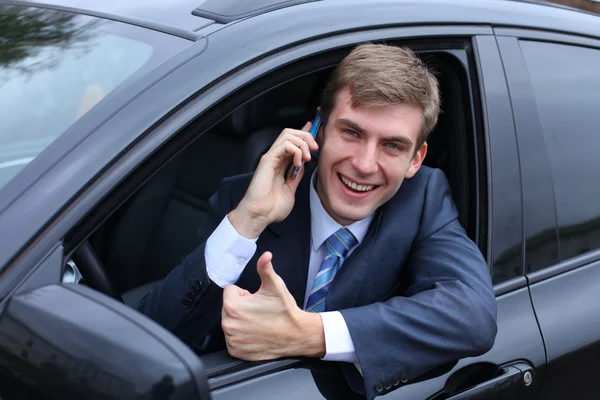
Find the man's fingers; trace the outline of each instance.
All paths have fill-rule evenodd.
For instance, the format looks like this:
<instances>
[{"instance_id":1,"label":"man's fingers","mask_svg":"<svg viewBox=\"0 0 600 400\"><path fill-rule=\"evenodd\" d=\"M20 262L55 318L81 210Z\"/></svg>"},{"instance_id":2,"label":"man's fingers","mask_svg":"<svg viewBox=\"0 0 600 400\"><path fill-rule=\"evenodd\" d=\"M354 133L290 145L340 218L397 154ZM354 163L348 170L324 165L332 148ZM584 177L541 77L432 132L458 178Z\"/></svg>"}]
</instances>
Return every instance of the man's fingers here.
<instances>
[{"instance_id":1,"label":"man's fingers","mask_svg":"<svg viewBox=\"0 0 600 400\"><path fill-rule=\"evenodd\" d=\"M261 361L276 358L267 354L266 355L264 344L255 344L247 340L240 340L234 336L230 336L225 338L228 352L232 357L248 361Z\"/></svg>"},{"instance_id":2,"label":"man's fingers","mask_svg":"<svg viewBox=\"0 0 600 400\"><path fill-rule=\"evenodd\" d=\"M298 137L294 136L289 136L285 143L287 143L291 142L292 144L300 149L302 153L302 160L309 162L311 158L310 150L308 145L305 141Z\"/></svg>"},{"instance_id":3,"label":"man's fingers","mask_svg":"<svg viewBox=\"0 0 600 400\"><path fill-rule=\"evenodd\" d=\"M306 123L302 129L302 131L306 132L308 134L304 135L303 134L303 139L307 142L310 148L311 149L316 151L319 147L317 143L315 138L310 133L310 131L312 127L312 121L311 123L310 121Z\"/></svg>"},{"instance_id":4,"label":"man's fingers","mask_svg":"<svg viewBox=\"0 0 600 400\"><path fill-rule=\"evenodd\" d=\"M287 175L286 180L286 184L289 188L292 193L295 193L302 179L306 168L302 167L303 168L300 168L298 174L297 172L296 178L292 178L292 174L293 172L291 169L290 171Z\"/></svg>"},{"instance_id":5,"label":"man's fingers","mask_svg":"<svg viewBox=\"0 0 600 400\"><path fill-rule=\"evenodd\" d=\"M312 127L312 123L308 122L305 126L301 131L295 131L297 132L301 132L298 136L302 138L309 146L310 150L318 150L318 145L315 138L314 138L310 132L310 128ZM308 129L304 128L308 127Z\"/></svg>"},{"instance_id":6,"label":"man's fingers","mask_svg":"<svg viewBox=\"0 0 600 400\"><path fill-rule=\"evenodd\" d=\"M293 158L293 165L299 168L302 166L302 161L303 157L302 150L294 144L289 141L286 141L282 146L285 153L292 156Z\"/></svg>"},{"instance_id":7,"label":"man's fingers","mask_svg":"<svg viewBox=\"0 0 600 400\"><path fill-rule=\"evenodd\" d=\"M243 296L250 293L248 291L237 286L232 284L225 286L223 293L223 297L238 297Z\"/></svg>"},{"instance_id":8,"label":"man's fingers","mask_svg":"<svg viewBox=\"0 0 600 400\"><path fill-rule=\"evenodd\" d=\"M291 137L297 137L306 142L311 150L318 150L318 145L316 141L309 132L311 124L309 121L302 130L297 130L288 128L284 129L278 137L273 144L272 148L276 147ZM305 130L306 126L309 128Z\"/></svg>"}]
</instances>

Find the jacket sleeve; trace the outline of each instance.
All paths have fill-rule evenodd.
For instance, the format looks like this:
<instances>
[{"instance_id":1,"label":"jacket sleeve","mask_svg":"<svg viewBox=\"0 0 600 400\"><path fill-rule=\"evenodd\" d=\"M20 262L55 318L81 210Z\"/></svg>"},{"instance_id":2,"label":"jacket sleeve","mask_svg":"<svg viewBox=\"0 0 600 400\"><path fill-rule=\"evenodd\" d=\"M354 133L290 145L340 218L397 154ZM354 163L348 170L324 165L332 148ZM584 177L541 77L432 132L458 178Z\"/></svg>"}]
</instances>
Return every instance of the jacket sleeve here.
<instances>
[{"instance_id":1,"label":"jacket sleeve","mask_svg":"<svg viewBox=\"0 0 600 400\"><path fill-rule=\"evenodd\" d=\"M223 179L221 183L219 189L209 200L209 211L205 221L198 233L200 244L189 254L160 282L139 303L138 310L178 336L182 341L192 347L201 346L208 334L220 324L221 314L223 289L210 280L207 271L204 253L207 239L227 214L235 205L233 198L237 192L234 188L241 177Z\"/></svg>"},{"instance_id":2,"label":"jacket sleeve","mask_svg":"<svg viewBox=\"0 0 600 400\"><path fill-rule=\"evenodd\" d=\"M409 284L407 290L385 301L342 311L351 335L364 378L364 389L368 399L387 393L403 385L414 382L427 373L446 364L456 363L461 358L483 354L493 346L497 330L496 320L497 316L496 303L488 268L478 248L467 236L457 218L457 211L451 198L449 186L442 172L435 170L429 176L418 236L414 240L407 264Z\"/></svg>"}]
</instances>

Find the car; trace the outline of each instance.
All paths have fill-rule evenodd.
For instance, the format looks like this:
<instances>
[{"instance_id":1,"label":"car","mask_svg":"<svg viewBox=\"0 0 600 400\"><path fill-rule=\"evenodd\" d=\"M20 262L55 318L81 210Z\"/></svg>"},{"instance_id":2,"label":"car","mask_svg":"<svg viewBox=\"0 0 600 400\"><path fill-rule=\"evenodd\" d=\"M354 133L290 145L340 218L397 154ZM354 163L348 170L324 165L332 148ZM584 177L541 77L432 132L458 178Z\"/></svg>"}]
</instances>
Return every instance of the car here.
<instances>
[{"instance_id":1,"label":"car","mask_svg":"<svg viewBox=\"0 0 600 400\"><path fill-rule=\"evenodd\" d=\"M4 399L280 399L361 398L344 383L327 378L328 361L297 358L258 363L236 360L223 351L191 350L174 335L134 309L138 301L197 245L197 231L208 210L208 200L222 178L251 170L284 127L298 128L313 118L321 92L333 67L357 44L370 42L409 46L438 74L442 96L442 115L430 138L426 165L442 169L448 178L462 225L487 260L498 304L498 335L491 351L421 376L404 375L377 382L375 389L382 399L593 399L600 393L595 367L600 356L600 199L600 147L600 19L597 15L542 2L495 0L324 0L268 0L257 2L174 0L169 2L64 0L0 2L0 396Z\"/></svg>"}]
</instances>

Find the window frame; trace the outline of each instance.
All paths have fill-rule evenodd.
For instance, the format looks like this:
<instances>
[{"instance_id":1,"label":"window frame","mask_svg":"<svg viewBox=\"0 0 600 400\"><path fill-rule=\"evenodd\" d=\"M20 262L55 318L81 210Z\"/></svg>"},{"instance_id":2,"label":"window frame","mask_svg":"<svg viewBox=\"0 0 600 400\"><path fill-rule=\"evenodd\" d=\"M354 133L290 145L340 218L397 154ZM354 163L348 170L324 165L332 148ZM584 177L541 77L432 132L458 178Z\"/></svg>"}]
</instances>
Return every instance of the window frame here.
<instances>
[{"instance_id":1,"label":"window frame","mask_svg":"<svg viewBox=\"0 0 600 400\"><path fill-rule=\"evenodd\" d=\"M197 98L181 105L182 110L175 112L172 120L166 119L164 124L156 127L146 134L147 142L154 134L162 134L163 142L158 145L158 138L154 139L152 149L146 148L144 139L120 158L134 158L141 161L136 168L127 163L129 170L123 173L127 178L115 192L127 192L119 196L109 196L107 200L111 205L100 207L113 210L125 201L158 169L155 165L162 165L181 151L200 135L196 132L203 132L209 129L235 108L254 96L258 95L275 84L281 84L290 79L295 79L323 67L300 67L304 72L292 71L287 78L276 78L277 83L270 82L256 83L256 79L272 72L289 63L289 51L270 56L248 66L231 77L225 79L219 86L225 86L230 90L207 106L207 98ZM335 38L344 40L332 40L332 38L316 41L313 49L300 48L303 55L295 60L306 62L306 58L327 51L335 52L338 48L351 46L367 41L379 40L398 41L406 40L412 42L430 41L433 45L428 45L428 51L445 50L449 44L439 41L431 42L430 37L436 35L455 41L472 28L470 35L491 33L480 26L474 27L434 27L389 28L360 34L345 34ZM85 193L78 199L77 203L86 203L90 205L84 219L75 230L71 229L65 240L66 251L70 252L86 237L90 234L91 228L103 222L109 215L93 216L89 215L89 210L95 209L97 205L91 205L90 193ZM250 76L245 82L236 78L246 74ZM96 198L103 197L115 188L105 188L106 192ZM151 171L143 172L147 165L151 165ZM245 93L235 93L240 87ZM278 63L270 60L282 58ZM116 202L110 197L119 197ZM267 60L269 69L265 71ZM113 169L110 175L117 174ZM110 174L105 174L103 180ZM214 90L209 94L216 94ZM474 85L478 83L469 81ZM218 96L210 96L211 99Z\"/></svg>"},{"instance_id":2,"label":"window frame","mask_svg":"<svg viewBox=\"0 0 600 400\"><path fill-rule=\"evenodd\" d=\"M128 171L111 171L110 175L127 172L127 176L123 181L107 190L113 191L99 204L92 204L97 195L88 192L78 200L89 205L87 216L65 236L65 261L78 245L90 235L98 225L106 221L111 212L121 206L145 182L163 165L184 149L203 132L208 130L236 107L253 97L289 79L296 79L305 74L312 73L323 67L307 66L310 62L306 58L321 58L321 53L338 54L339 50L367 41L407 42L407 44L423 44L427 51L449 50L448 39L450 43L467 42L470 51L476 35L491 35L491 31L485 27L451 26L423 26L419 27L384 29L359 33L345 34L317 41L311 46L298 46L302 56L295 56L295 61L302 60L301 67L292 67L291 72L282 74L281 70L288 70L290 52L281 52L256 62L223 81L211 94L210 99L217 98L207 107L207 98L199 97L183 104L181 110L147 134L147 141L141 141L122 158L132 158L122 165L131 166L134 159L146 158ZM487 202L478 207L479 220L488 223L488 211L490 207L488 178L489 160L487 148L488 136L486 124L482 119L483 99L479 97L481 83L472 76L478 73L475 60L468 59L467 80L470 93L469 115L465 115L465 124L471 124L478 143L473 150L477 152L476 164L483 170L478 172L476 185L477 201L481 201L482 190ZM293 359L285 359L259 365L245 362L223 365L213 368L209 383L211 390L219 386L260 375L294 367L302 361ZM487 238L481 245L487 257L491 239L488 227L478 228L478 239ZM147 147L152 135L160 135L164 141L159 144L157 138L152 138L152 147ZM228 357L222 356L218 364ZM468 49L456 49L463 52ZM468 141L475 139L466 137ZM212 358L219 359L218 355Z\"/></svg>"},{"instance_id":3,"label":"window frame","mask_svg":"<svg viewBox=\"0 0 600 400\"><path fill-rule=\"evenodd\" d=\"M224 350L219 352L199 356L207 368L207 376L211 390L224 388L229 385L272 373L295 368L309 368L320 361L292 358L271 361L264 363L256 363L233 359ZM477 167L482 167L485 174L489 168L489 163L486 148L470 149L477 152L479 156L476 161ZM474 119L477 115L481 116L481 112L475 104L481 106L482 99L471 96L469 110ZM480 230L478 226L477 235L488 240L478 245L487 247L492 238L487 233L487 229ZM473 75L467 76L468 84L468 89L472 92L478 88L479 82L473 82ZM487 130L482 126L478 126L473 133L480 140L480 135L484 135L487 143ZM475 192L488 191L488 185L482 185L480 176L476 184L480 188ZM477 219L481 220L487 212L490 202L488 201L484 210L478 210L479 214ZM467 73L477 73L475 65L469 65ZM393 42L412 39L409 37L394 38ZM430 37L423 42L433 43ZM472 141L472 138L464 138L468 141ZM481 201L478 195L476 202ZM511 291L518 287L511 287ZM436 50L424 50L427 52ZM389 38L388 43L393 41ZM465 115L466 119L470 115ZM487 180L487 176L483 181Z\"/></svg>"},{"instance_id":4,"label":"window frame","mask_svg":"<svg viewBox=\"0 0 600 400\"><path fill-rule=\"evenodd\" d=\"M518 147L508 87L506 82L504 68L497 43L496 37L484 36L475 36L474 44L477 58L477 77L480 87L483 107L482 111L486 132L487 176L489 200L488 217L488 253L494 291L497 297L517 290L526 286L526 280L523 275L523 225L522 198L520 186L521 173L518 164Z\"/></svg>"}]
</instances>

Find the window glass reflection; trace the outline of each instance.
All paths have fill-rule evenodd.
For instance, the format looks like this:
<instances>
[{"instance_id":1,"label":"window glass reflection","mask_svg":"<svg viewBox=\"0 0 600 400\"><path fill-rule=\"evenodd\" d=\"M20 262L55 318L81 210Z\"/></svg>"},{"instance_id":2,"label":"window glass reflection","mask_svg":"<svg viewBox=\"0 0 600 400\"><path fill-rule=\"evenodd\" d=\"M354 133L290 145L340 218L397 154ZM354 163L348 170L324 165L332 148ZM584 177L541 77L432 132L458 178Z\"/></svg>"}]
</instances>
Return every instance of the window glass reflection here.
<instances>
[{"instance_id":1,"label":"window glass reflection","mask_svg":"<svg viewBox=\"0 0 600 400\"><path fill-rule=\"evenodd\" d=\"M129 32L147 30L120 23L54 10L14 6L0 6L0 188L76 121L139 70L150 63L156 66L155 47Z\"/></svg>"},{"instance_id":2,"label":"window glass reflection","mask_svg":"<svg viewBox=\"0 0 600 400\"><path fill-rule=\"evenodd\" d=\"M553 181L560 242L560 259L564 260L600 248L600 181L597 176L600 169L600 158L598 154L600 143L600 50L566 45L528 41L522 41L521 46L531 78L544 133L545 143L550 159Z\"/></svg>"}]
</instances>

